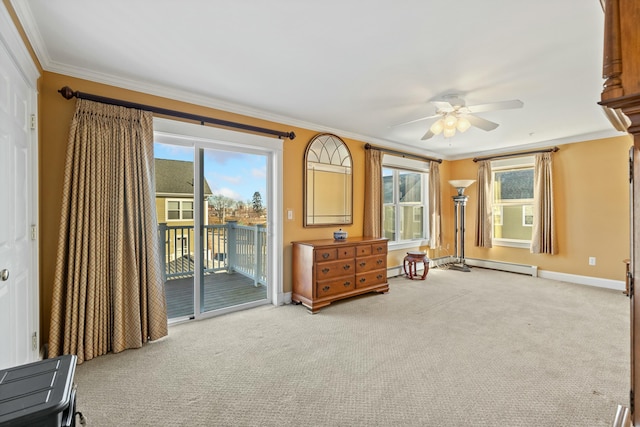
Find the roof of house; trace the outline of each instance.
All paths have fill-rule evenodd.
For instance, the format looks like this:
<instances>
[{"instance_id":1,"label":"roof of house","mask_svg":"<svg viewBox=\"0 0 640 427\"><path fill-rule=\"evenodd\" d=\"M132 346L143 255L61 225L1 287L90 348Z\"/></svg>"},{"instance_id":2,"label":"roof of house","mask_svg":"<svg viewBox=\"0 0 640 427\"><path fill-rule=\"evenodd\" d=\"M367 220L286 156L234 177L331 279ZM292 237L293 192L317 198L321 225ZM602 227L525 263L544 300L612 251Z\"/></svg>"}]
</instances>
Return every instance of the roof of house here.
<instances>
[{"instance_id":1,"label":"roof of house","mask_svg":"<svg viewBox=\"0 0 640 427\"><path fill-rule=\"evenodd\" d=\"M157 194L188 195L193 195L193 162L176 160L160 159L155 159L155 188ZM210 187L205 177L204 182L204 195L213 195Z\"/></svg>"}]
</instances>

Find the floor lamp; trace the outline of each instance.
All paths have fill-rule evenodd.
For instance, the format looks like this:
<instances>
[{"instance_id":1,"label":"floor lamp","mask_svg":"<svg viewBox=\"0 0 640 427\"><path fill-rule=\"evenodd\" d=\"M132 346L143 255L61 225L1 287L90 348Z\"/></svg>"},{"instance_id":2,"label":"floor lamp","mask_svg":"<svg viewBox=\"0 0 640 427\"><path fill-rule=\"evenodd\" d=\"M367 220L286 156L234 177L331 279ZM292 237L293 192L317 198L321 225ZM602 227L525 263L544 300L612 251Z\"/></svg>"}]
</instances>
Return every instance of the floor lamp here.
<instances>
[{"instance_id":1,"label":"floor lamp","mask_svg":"<svg viewBox=\"0 0 640 427\"><path fill-rule=\"evenodd\" d=\"M457 189L457 195L453 196L454 206L455 240L454 242L455 256L456 261L449 268L460 271L469 272L469 268L465 263L464 247L465 241L465 208L468 196L463 194L466 188L475 182L475 180L452 180L448 182Z\"/></svg>"}]
</instances>

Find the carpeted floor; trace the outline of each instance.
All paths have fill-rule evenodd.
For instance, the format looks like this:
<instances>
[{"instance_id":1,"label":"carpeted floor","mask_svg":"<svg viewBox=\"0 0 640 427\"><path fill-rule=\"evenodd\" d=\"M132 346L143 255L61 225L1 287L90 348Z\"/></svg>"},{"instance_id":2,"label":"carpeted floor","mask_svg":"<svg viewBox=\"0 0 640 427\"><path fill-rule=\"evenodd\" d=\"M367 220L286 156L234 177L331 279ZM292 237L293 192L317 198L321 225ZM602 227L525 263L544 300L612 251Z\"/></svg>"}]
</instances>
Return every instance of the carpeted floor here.
<instances>
[{"instance_id":1,"label":"carpeted floor","mask_svg":"<svg viewBox=\"0 0 640 427\"><path fill-rule=\"evenodd\" d=\"M392 278L390 293L366 295L335 303L311 316L303 306L266 306L205 320L171 326L169 337L139 349L100 357L77 366L78 408L88 419L88 426L554 426L611 426L617 404L628 404L629 376L629 300L619 292L475 268L469 273L432 268L426 281L411 281L404 278Z\"/></svg>"}]
</instances>

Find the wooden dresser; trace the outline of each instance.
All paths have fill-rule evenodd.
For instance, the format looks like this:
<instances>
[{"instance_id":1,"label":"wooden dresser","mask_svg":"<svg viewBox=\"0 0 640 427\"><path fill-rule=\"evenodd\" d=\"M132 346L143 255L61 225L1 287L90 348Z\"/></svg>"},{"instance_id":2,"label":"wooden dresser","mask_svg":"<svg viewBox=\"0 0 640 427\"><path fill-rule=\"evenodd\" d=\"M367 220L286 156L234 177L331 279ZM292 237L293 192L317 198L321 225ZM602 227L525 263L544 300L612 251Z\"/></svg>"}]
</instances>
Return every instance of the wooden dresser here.
<instances>
[{"instance_id":1,"label":"wooden dresser","mask_svg":"<svg viewBox=\"0 0 640 427\"><path fill-rule=\"evenodd\" d=\"M361 237L356 237L341 241L330 239L293 242L292 264L293 274L293 285L292 300L296 303L301 303L314 313L321 308L330 304L334 301L369 292L386 292L390 289L387 280L387 239L383 238Z\"/></svg>"}]
</instances>

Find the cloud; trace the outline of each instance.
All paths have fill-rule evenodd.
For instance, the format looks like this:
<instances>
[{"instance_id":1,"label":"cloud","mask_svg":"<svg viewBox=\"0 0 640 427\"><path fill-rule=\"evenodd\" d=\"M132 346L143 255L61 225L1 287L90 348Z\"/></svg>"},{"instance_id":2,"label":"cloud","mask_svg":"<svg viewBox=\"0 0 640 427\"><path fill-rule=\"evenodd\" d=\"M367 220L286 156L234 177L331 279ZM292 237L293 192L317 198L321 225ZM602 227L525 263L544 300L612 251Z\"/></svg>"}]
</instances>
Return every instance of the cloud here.
<instances>
[{"instance_id":1,"label":"cloud","mask_svg":"<svg viewBox=\"0 0 640 427\"><path fill-rule=\"evenodd\" d=\"M240 176L221 175L217 177L222 180L231 184L238 184L242 182L244 177Z\"/></svg>"},{"instance_id":2,"label":"cloud","mask_svg":"<svg viewBox=\"0 0 640 427\"><path fill-rule=\"evenodd\" d=\"M232 189L224 187L212 191L214 195L221 195L236 200L243 200L242 196L238 193Z\"/></svg>"},{"instance_id":3,"label":"cloud","mask_svg":"<svg viewBox=\"0 0 640 427\"><path fill-rule=\"evenodd\" d=\"M251 174L254 178L261 179L265 179L266 177L266 170L265 168L261 168L259 169L255 168L251 170Z\"/></svg>"}]
</instances>

